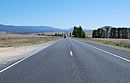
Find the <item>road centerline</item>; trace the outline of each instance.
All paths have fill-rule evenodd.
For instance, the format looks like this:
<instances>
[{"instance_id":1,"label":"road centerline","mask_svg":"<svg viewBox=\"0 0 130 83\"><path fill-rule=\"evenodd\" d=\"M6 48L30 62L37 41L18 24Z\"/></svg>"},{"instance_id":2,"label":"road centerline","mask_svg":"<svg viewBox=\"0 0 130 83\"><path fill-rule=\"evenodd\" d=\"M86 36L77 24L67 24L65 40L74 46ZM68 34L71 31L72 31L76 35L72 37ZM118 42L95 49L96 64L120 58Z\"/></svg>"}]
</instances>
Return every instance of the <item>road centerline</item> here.
<instances>
[{"instance_id":1,"label":"road centerline","mask_svg":"<svg viewBox=\"0 0 130 83\"><path fill-rule=\"evenodd\" d=\"M73 56L72 50L71 52L70 50L70 55Z\"/></svg>"},{"instance_id":2,"label":"road centerline","mask_svg":"<svg viewBox=\"0 0 130 83\"><path fill-rule=\"evenodd\" d=\"M70 44L67 45L70 47Z\"/></svg>"}]
</instances>

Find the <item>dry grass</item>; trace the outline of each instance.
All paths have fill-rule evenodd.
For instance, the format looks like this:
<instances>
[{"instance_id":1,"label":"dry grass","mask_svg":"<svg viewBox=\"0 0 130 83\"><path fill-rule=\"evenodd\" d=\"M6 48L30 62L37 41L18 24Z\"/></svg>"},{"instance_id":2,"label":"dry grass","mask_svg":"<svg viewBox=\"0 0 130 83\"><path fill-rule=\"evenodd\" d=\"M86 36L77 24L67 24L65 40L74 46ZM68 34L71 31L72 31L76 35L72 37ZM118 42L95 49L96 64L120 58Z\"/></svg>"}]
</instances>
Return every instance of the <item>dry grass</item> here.
<instances>
[{"instance_id":1,"label":"dry grass","mask_svg":"<svg viewBox=\"0 0 130 83\"><path fill-rule=\"evenodd\" d=\"M100 44L106 44L108 46L116 48L125 50L129 50L130 52L130 39L117 39L103 38L75 38L77 39L84 42L86 41Z\"/></svg>"},{"instance_id":2,"label":"dry grass","mask_svg":"<svg viewBox=\"0 0 130 83\"><path fill-rule=\"evenodd\" d=\"M106 44L113 45L117 46L122 47L130 48L130 39L112 39L108 38L110 39L106 38L92 38L89 40L94 41Z\"/></svg>"},{"instance_id":3,"label":"dry grass","mask_svg":"<svg viewBox=\"0 0 130 83\"><path fill-rule=\"evenodd\" d=\"M51 37L43 36L29 35L14 34L0 34L0 47L11 47L24 46L28 45L37 44L43 43L49 41L51 41L57 39L56 37Z\"/></svg>"}]
</instances>

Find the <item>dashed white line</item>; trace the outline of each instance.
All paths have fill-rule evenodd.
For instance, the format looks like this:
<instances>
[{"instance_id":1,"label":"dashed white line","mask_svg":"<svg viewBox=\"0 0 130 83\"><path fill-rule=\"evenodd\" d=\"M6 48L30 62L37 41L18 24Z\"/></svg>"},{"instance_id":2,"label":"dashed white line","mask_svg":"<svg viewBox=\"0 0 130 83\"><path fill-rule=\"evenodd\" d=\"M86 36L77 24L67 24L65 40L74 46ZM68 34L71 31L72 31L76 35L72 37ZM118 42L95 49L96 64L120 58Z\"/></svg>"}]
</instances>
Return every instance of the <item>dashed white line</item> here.
<instances>
[{"instance_id":1,"label":"dashed white line","mask_svg":"<svg viewBox=\"0 0 130 83\"><path fill-rule=\"evenodd\" d=\"M67 45L70 47L70 44Z\"/></svg>"},{"instance_id":2,"label":"dashed white line","mask_svg":"<svg viewBox=\"0 0 130 83\"><path fill-rule=\"evenodd\" d=\"M112 53L104 50L96 47L92 45L88 44L85 44L96 49L104 52L111 55L121 59L126 61L129 62L130 62L130 60L120 56Z\"/></svg>"},{"instance_id":3,"label":"dashed white line","mask_svg":"<svg viewBox=\"0 0 130 83\"><path fill-rule=\"evenodd\" d=\"M70 55L73 56L72 50L71 52L70 50Z\"/></svg>"}]
</instances>

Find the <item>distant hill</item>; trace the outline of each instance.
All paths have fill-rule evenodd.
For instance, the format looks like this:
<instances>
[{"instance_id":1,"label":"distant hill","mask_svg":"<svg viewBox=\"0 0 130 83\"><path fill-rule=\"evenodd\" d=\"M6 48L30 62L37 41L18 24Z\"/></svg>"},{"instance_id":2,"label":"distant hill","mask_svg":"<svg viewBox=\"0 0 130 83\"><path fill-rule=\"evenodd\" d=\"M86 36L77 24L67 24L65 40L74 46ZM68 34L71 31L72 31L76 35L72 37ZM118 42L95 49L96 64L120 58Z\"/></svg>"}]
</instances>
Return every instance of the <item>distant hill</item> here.
<instances>
[{"instance_id":1,"label":"distant hill","mask_svg":"<svg viewBox=\"0 0 130 83\"><path fill-rule=\"evenodd\" d=\"M73 28L67 29L61 29L48 26L18 26L10 25L6 25L0 24L0 32L14 33L24 33L22 34L34 33L47 32L72 32L73 30ZM91 30L84 29L85 32L91 32Z\"/></svg>"},{"instance_id":2,"label":"distant hill","mask_svg":"<svg viewBox=\"0 0 130 83\"><path fill-rule=\"evenodd\" d=\"M6 25L0 24L0 32L4 32L15 33L32 33L45 32L59 32L68 31L66 30L57 28L46 26L20 26Z\"/></svg>"},{"instance_id":3,"label":"distant hill","mask_svg":"<svg viewBox=\"0 0 130 83\"><path fill-rule=\"evenodd\" d=\"M92 32L94 30L83 29L85 32ZM71 28L69 29L65 30L68 32L73 32L73 28Z\"/></svg>"},{"instance_id":4,"label":"distant hill","mask_svg":"<svg viewBox=\"0 0 130 83\"><path fill-rule=\"evenodd\" d=\"M111 29L116 27L109 26L105 26L101 28L104 29L108 28Z\"/></svg>"}]
</instances>

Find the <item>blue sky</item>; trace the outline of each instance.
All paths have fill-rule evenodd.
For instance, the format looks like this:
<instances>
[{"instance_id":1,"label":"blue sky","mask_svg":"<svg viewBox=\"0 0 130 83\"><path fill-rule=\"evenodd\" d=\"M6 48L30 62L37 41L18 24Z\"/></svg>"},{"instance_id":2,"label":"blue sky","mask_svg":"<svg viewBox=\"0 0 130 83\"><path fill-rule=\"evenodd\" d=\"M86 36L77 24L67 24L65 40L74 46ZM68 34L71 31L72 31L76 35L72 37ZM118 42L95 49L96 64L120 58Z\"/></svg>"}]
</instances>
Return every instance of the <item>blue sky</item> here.
<instances>
[{"instance_id":1,"label":"blue sky","mask_svg":"<svg viewBox=\"0 0 130 83\"><path fill-rule=\"evenodd\" d=\"M130 0L0 0L0 24L17 25L39 25L43 25L50 26L58 28L71 28L75 25L81 25L83 28L88 29L95 29L106 25L120 27L124 26L126 27L130 27Z\"/></svg>"}]
</instances>

